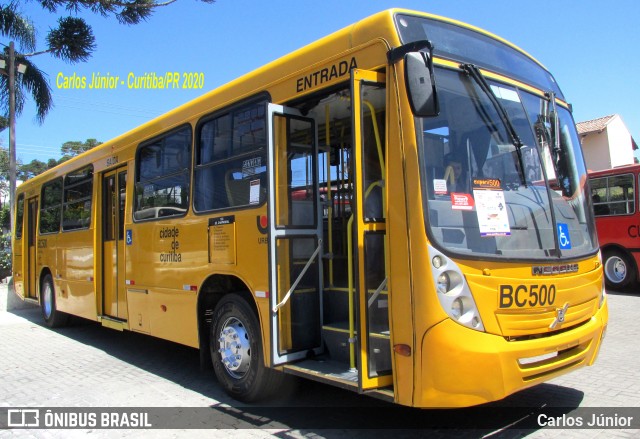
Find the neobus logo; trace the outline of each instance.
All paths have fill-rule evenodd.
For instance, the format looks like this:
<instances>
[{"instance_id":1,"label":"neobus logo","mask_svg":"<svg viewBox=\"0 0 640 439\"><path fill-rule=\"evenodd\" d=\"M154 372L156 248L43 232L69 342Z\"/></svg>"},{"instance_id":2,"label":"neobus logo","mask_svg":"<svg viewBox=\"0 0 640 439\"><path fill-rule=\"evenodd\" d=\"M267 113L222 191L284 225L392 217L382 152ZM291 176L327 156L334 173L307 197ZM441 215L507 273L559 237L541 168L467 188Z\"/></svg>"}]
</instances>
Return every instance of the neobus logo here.
<instances>
[{"instance_id":1,"label":"neobus logo","mask_svg":"<svg viewBox=\"0 0 640 439\"><path fill-rule=\"evenodd\" d=\"M576 262L575 264L568 264L552 266L532 266L532 276L545 276L561 274L579 272L579 266Z\"/></svg>"}]
</instances>

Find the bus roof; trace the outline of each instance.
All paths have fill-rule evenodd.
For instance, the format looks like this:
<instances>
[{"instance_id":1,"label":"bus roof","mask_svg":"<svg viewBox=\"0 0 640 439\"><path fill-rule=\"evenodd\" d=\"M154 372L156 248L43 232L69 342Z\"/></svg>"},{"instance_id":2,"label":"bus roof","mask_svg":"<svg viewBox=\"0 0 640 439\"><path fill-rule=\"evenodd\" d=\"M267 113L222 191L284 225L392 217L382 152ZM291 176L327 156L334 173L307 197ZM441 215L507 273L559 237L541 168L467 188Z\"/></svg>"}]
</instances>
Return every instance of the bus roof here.
<instances>
[{"instance_id":1,"label":"bus roof","mask_svg":"<svg viewBox=\"0 0 640 439\"><path fill-rule=\"evenodd\" d=\"M153 138L158 135L232 103L241 101L262 91L266 91L275 84L289 80L314 65L326 62L328 58L337 57L353 48L369 44L373 41L383 42L390 48L401 45L393 18L398 14L414 15L453 24L475 31L501 42L520 52L544 68L537 60L523 50L509 42L491 33L466 23L432 14L406 9L395 8L382 11L361 20L294 51L232 81L209 91L198 97L180 106L63 163L29 180L36 185L42 179L47 179L87 165L97 159L109 154L114 154L130 146ZM26 183L20 186L24 191L30 184Z\"/></svg>"}]
</instances>

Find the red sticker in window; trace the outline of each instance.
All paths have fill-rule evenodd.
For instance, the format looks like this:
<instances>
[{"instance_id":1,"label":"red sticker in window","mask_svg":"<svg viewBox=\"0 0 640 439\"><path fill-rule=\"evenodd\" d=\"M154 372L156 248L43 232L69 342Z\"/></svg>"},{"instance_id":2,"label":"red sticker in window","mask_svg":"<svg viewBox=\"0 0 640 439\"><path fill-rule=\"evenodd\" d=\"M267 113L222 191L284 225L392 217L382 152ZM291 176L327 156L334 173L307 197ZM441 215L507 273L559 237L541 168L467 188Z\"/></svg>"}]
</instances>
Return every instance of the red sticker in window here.
<instances>
[{"instance_id":1,"label":"red sticker in window","mask_svg":"<svg viewBox=\"0 0 640 439\"><path fill-rule=\"evenodd\" d=\"M472 210L474 206L474 200L471 194L461 193L451 193L452 209L457 210Z\"/></svg>"}]
</instances>

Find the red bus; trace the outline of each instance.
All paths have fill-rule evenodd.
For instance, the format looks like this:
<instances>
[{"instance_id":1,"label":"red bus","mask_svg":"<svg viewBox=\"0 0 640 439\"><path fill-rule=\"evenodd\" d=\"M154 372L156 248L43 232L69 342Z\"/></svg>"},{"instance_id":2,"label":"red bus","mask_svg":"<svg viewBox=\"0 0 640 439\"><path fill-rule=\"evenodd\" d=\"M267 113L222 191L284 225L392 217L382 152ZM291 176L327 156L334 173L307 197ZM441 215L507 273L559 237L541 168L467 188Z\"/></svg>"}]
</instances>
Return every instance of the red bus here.
<instances>
[{"instance_id":1,"label":"red bus","mask_svg":"<svg viewBox=\"0 0 640 439\"><path fill-rule=\"evenodd\" d=\"M622 288L637 283L640 263L640 215L637 195L638 175L640 171L640 165L630 165L611 169L589 173L590 185L598 235L602 253L606 285L610 288Z\"/></svg>"}]
</instances>

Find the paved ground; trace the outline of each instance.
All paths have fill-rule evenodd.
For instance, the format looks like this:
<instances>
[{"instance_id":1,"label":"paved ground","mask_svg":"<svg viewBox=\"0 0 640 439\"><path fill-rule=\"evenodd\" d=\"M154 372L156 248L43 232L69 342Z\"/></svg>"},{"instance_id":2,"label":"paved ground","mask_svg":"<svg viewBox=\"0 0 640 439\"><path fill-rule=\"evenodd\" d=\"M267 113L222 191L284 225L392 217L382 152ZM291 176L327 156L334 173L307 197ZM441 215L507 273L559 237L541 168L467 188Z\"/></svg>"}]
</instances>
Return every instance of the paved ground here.
<instances>
[{"instance_id":1,"label":"paved ground","mask_svg":"<svg viewBox=\"0 0 640 439\"><path fill-rule=\"evenodd\" d=\"M520 437L549 438L638 437L639 430L610 429L570 430L533 427L521 420L550 407L560 407L556 413L570 416L577 407L631 407L640 415L640 378L638 363L640 359L640 320L638 314L640 295L629 293L613 293L609 294L610 322L603 348L595 366L583 369L485 407L461 410L416 410L387 405L374 399L307 381L299 382L296 389L270 407L241 405L230 399L220 390L211 371L199 371L198 351L135 333L113 331L80 319L67 328L52 331L42 326L39 308L30 307L7 311L7 285L0 285L0 407L187 407L216 412L215 429L209 431L177 429L173 430L0 430L0 437L86 438L121 437L135 438L154 437L264 437L294 438L305 437L368 438L374 436L410 437L427 433L431 437ZM407 426L401 430L352 430L370 422L384 428L381 419L392 419L394 427ZM479 431L468 426L487 419L495 419L496 427Z\"/></svg>"}]
</instances>

